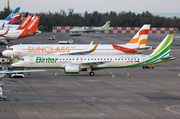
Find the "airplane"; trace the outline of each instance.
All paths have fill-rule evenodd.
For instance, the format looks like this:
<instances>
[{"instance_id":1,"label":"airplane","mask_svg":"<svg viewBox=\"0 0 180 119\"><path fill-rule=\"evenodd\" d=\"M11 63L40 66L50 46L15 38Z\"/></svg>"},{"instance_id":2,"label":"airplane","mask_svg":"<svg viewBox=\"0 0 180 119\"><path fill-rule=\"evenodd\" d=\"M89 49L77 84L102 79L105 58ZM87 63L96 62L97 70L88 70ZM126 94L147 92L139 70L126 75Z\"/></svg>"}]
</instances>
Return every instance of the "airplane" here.
<instances>
[{"instance_id":1,"label":"airplane","mask_svg":"<svg viewBox=\"0 0 180 119\"><path fill-rule=\"evenodd\" d=\"M20 12L16 13L10 21L4 24L7 25L13 24L17 22L18 22L20 16Z\"/></svg>"},{"instance_id":2,"label":"airplane","mask_svg":"<svg viewBox=\"0 0 180 119\"><path fill-rule=\"evenodd\" d=\"M20 19L18 18L18 20L15 22L15 20L13 20L14 19L14 17L9 22L5 24L5 23L2 25L1 30L5 30L5 29L11 28L12 29L12 28L18 28L19 26L26 18L28 16L29 13L27 12L25 14L22 15L22 17ZM17 14L20 15L20 13L15 13ZM19 16L18 16L19 17Z\"/></svg>"},{"instance_id":3,"label":"airplane","mask_svg":"<svg viewBox=\"0 0 180 119\"><path fill-rule=\"evenodd\" d=\"M2 99L7 100L7 96L4 96L3 92L10 92L10 90L4 90L1 88L5 85L2 83L2 79L5 77L3 76L7 74L18 73L25 73L36 72L47 71L45 70L17 70L15 71L0 71L0 99Z\"/></svg>"},{"instance_id":4,"label":"airplane","mask_svg":"<svg viewBox=\"0 0 180 119\"><path fill-rule=\"evenodd\" d=\"M39 33L41 32L37 30L38 25L40 17L41 16L37 16L33 19L35 20L33 20L29 23L25 29L23 29L19 30L19 27L23 27L21 26L25 23L25 19L20 26L16 29L9 29L9 28L6 30L0 30L0 40L6 40L17 39L31 36L36 35L38 33Z\"/></svg>"},{"instance_id":5,"label":"airplane","mask_svg":"<svg viewBox=\"0 0 180 119\"><path fill-rule=\"evenodd\" d=\"M129 43L121 45L122 44L99 44L97 43L96 45L91 43L91 44L47 44L23 44L10 46L9 48L2 52L2 55L5 57L10 57L11 59L20 57L28 55L87 55L85 54L92 55L114 55L131 54L135 54L140 53L153 48L150 46L146 46L146 42L147 40L150 27L150 25L143 25L143 26L135 35L130 41Z\"/></svg>"},{"instance_id":6,"label":"airplane","mask_svg":"<svg viewBox=\"0 0 180 119\"><path fill-rule=\"evenodd\" d=\"M15 14L19 12L20 8L21 7L17 7L6 19L2 20L0 20L0 23L7 23L12 19Z\"/></svg>"},{"instance_id":7,"label":"airplane","mask_svg":"<svg viewBox=\"0 0 180 119\"><path fill-rule=\"evenodd\" d=\"M10 66L15 67L19 67L19 66L23 67L27 69L44 69L46 68L51 69L49 68L58 69L64 69L65 73L70 74L77 74L81 71L87 71L91 77L95 75L93 71L108 68L123 68L138 67L145 66L151 64L155 64L164 62L176 59L175 57L169 56L172 42L173 40L173 34L169 34L171 35L167 35L164 39L153 52L149 55L31 55L22 57L18 60L17 60Z\"/></svg>"},{"instance_id":8,"label":"airplane","mask_svg":"<svg viewBox=\"0 0 180 119\"><path fill-rule=\"evenodd\" d=\"M74 32L88 32L86 33L93 32L98 32L103 31L109 28L110 24L110 21L107 21L105 25L101 27L92 27L94 28L88 27L84 27L78 28L80 27L75 27L71 29L70 30L70 34L72 35L76 33Z\"/></svg>"}]
</instances>

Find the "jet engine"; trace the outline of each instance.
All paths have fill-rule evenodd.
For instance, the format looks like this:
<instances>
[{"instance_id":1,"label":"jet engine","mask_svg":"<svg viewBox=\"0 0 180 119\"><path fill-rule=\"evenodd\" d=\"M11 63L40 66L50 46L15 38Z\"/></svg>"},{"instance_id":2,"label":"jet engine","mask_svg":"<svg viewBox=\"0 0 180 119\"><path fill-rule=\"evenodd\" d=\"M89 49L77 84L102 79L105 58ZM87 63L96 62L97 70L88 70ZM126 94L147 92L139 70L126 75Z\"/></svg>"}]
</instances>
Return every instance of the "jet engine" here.
<instances>
[{"instance_id":1,"label":"jet engine","mask_svg":"<svg viewBox=\"0 0 180 119\"><path fill-rule=\"evenodd\" d=\"M80 67L81 66L72 64L68 64L66 65L65 66L65 73L70 74L78 74L80 71Z\"/></svg>"}]
</instances>

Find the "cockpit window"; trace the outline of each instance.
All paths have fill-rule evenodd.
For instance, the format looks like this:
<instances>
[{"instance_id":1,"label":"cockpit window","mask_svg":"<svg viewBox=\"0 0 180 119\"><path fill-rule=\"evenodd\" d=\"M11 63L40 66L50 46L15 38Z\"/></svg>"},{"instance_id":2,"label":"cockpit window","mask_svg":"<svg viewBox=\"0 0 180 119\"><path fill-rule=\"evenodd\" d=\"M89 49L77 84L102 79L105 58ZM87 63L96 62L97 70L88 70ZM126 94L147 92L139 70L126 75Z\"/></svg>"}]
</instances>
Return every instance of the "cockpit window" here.
<instances>
[{"instance_id":1,"label":"cockpit window","mask_svg":"<svg viewBox=\"0 0 180 119\"><path fill-rule=\"evenodd\" d=\"M9 50L13 50L13 48L9 48Z\"/></svg>"},{"instance_id":2,"label":"cockpit window","mask_svg":"<svg viewBox=\"0 0 180 119\"><path fill-rule=\"evenodd\" d=\"M21 58L18 60L23 61L24 61L24 58Z\"/></svg>"}]
</instances>

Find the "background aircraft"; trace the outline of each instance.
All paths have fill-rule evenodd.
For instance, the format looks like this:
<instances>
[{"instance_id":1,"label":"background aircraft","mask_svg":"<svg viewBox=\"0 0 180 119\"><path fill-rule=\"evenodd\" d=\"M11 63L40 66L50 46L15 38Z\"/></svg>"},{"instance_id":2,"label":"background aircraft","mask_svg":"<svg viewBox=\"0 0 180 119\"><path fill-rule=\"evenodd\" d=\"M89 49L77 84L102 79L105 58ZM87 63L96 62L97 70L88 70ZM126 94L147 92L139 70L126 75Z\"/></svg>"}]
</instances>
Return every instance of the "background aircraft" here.
<instances>
[{"instance_id":1,"label":"background aircraft","mask_svg":"<svg viewBox=\"0 0 180 119\"><path fill-rule=\"evenodd\" d=\"M0 20L0 23L6 23L10 21L17 12L19 12L20 8L21 7L17 7L6 19L2 20Z\"/></svg>"},{"instance_id":2,"label":"background aircraft","mask_svg":"<svg viewBox=\"0 0 180 119\"><path fill-rule=\"evenodd\" d=\"M105 25L101 27L91 27L93 28L89 27L84 27L78 28L80 27L75 27L71 29L70 30L70 34L72 34L76 32L95 32L93 31L98 32L103 31L109 28L110 24L110 21L107 21Z\"/></svg>"},{"instance_id":3,"label":"background aircraft","mask_svg":"<svg viewBox=\"0 0 180 119\"><path fill-rule=\"evenodd\" d=\"M40 16L37 16L33 19L35 20L33 20L29 23L25 29L19 30L19 27L21 27L25 22L22 23L22 25L20 25L17 29L10 29L4 30L0 30L0 39L7 40L16 39L32 36L37 34L35 33L40 33L39 31L37 32L38 23L39 23Z\"/></svg>"},{"instance_id":4,"label":"background aircraft","mask_svg":"<svg viewBox=\"0 0 180 119\"><path fill-rule=\"evenodd\" d=\"M49 68L57 68L64 69L65 73L70 74L76 74L80 72L81 71L86 71L88 72L90 76L94 76L94 74L93 70L98 70L108 68L124 68L137 67L144 66L150 64L154 64L169 61L175 59L174 57L170 57L169 55L173 39L173 35L167 35L164 39L154 51L149 55L35 55L25 56L14 62L11 66L14 67L21 66L29 69L34 68L40 69Z\"/></svg>"},{"instance_id":5,"label":"background aircraft","mask_svg":"<svg viewBox=\"0 0 180 119\"><path fill-rule=\"evenodd\" d=\"M92 55L111 55L130 54L140 53L153 48L150 46L146 46L146 42L147 40L150 27L150 25L143 25L143 26L135 35L130 41L129 43L121 45L119 44L75 44L70 44L72 45L66 44L67 45L63 44L64 45L58 44L23 44L10 46L9 48L2 53L4 57L8 57L15 58L24 56L29 55L50 55L48 54L55 55L65 55L63 54L70 55L83 55L87 54Z\"/></svg>"},{"instance_id":6,"label":"background aircraft","mask_svg":"<svg viewBox=\"0 0 180 119\"><path fill-rule=\"evenodd\" d=\"M18 15L18 19L15 23L15 19L14 21L11 21L15 18L14 17L7 23L6 24L4 23L1 27L0 29L3 30L7 29L8 28L12 29L13 28L18 28L21 23L25 20L29 13L30 12L25 12L27 13L23 14L21 18L19 20L19 16ZM18 11L19 15L20 15L20 14ZM16 12L16 14L17 14L17 13Z\"/></svg>"}]
</instances>

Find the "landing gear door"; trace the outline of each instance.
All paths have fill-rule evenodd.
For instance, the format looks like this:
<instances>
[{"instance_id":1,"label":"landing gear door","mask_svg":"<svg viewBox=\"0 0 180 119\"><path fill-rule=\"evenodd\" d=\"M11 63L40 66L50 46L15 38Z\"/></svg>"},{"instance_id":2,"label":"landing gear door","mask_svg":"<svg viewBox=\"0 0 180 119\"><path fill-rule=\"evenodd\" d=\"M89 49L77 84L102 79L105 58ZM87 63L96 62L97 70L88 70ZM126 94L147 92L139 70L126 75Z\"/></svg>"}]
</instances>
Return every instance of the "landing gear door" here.
<instances>
[{"instance_id":1,"label":"landing gear door","mask_svg":"<svg viewBox=\"0 0 180 119\"><path fill-rule=\"evenodd\" d=\"M30 56L29 59L30 57L29 61L31 65L34 63L34 56Z\"/></svg>"}]
</instances>

